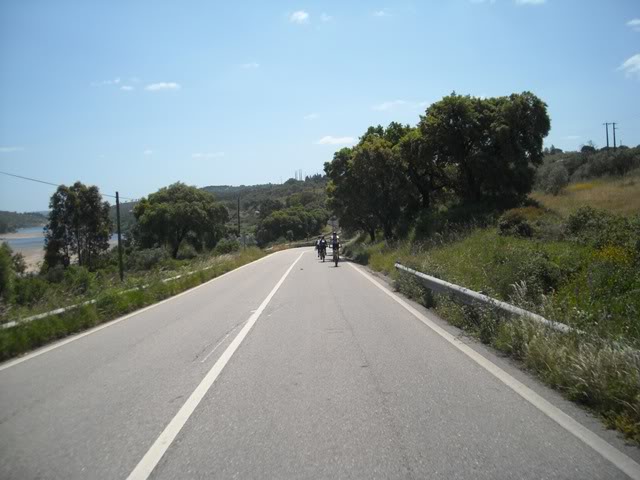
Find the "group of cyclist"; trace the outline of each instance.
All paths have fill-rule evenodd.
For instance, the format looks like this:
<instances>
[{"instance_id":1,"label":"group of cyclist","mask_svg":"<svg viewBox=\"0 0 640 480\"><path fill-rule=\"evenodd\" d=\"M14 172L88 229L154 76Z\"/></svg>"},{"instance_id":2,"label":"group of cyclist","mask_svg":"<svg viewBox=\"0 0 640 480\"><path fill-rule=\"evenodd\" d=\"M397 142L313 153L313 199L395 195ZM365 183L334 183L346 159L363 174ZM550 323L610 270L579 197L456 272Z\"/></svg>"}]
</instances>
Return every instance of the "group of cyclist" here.
<instances>
[{"instance_id":1,"label":"group of cyclist","mask_svg":"<svg viewBox=\"0 0 640 480\"><path fill-rule=\"evenodd\" d=\"M315 244L315 248L317 252L317 256L324 262L326 255L326 250L328 245L331 245L333 252L334 260L337 267L337 262L339 253L339 249L340 245L339 236L337 232L333 232L328 240L326 239L324 235L318 237Z\"/></svg>"}]
</instances>

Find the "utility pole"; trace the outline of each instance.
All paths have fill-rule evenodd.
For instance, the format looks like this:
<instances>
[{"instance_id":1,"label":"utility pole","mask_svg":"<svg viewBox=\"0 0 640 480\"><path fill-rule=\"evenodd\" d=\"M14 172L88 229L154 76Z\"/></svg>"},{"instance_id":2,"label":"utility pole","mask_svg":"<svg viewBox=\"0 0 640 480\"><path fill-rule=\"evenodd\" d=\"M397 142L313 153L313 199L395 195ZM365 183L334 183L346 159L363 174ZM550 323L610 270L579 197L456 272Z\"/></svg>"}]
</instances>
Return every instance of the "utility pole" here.
<instances>
[{"instance_id":1,"label":"utility pole","mask_svg":"<svg viewBox=\"0 0 640 480\"><path fill-rule=\"evenodd\" d=\"M617 130L616 126L616 122L614 122L612 123L613 129L612 127L613 133L613 139L614 147L614 151L616 151L616 130Z\"/></svg>"},{"instance_id":2,"label":"utility pole","mask_svg":"<svg viewBox=\"0 0 640 480\"><path fill-rule=\"evenodd\" d=\"M604 126L605 124L606 130L606 145L607 151L609 148L609 135L608 130L610 123L603 123Z\"/></svg>"},{"instance_id":3,"label":"utility pole","mask_svg":"<svg viewBox=\"0 0 640 480\"><path fill-rule=\"evenodd\" d=\"M238 234L239 239L240 237L241 232L240 221L240 196L238 196L237 203L237 218Z\"/></svg>"},{"instance_id":4,"label":"utility pole","mask_svg":"<svg viewBox=\"0 0 640 480\"><path fill-rule=\"evenodd\" d=\"M124 280L123 262L122 254L121 235L120 208L119 195L116 191L116 202L117 224L117 233L118 247L119 269L119 273L121 282Z\"/></svg>"}]
</instances>

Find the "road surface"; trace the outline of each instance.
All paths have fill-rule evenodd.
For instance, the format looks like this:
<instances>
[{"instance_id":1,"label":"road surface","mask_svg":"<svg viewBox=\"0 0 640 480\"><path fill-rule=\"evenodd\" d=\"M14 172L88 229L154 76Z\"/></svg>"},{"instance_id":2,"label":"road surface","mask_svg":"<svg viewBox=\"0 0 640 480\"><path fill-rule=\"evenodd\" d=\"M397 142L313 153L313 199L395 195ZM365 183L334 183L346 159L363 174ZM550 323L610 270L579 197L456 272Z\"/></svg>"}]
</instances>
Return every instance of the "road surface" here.
<instances>
[{"instance_id":1,"label":"road surface","mask_svg":"<svg viewBox=\"0 0 640 480\"><path fill-rule=\"evenodd\" d=\"M383 282L350 263L319 263L311 248L279 252L134 315L14 361L0 365L0 479L61 478L113 479L256 478L604 479L640 478L637 448L624 445L614 433L603 430L597 422L502 359L469 340L424 309L393 294Z\"/></svg>"}]
</instances>

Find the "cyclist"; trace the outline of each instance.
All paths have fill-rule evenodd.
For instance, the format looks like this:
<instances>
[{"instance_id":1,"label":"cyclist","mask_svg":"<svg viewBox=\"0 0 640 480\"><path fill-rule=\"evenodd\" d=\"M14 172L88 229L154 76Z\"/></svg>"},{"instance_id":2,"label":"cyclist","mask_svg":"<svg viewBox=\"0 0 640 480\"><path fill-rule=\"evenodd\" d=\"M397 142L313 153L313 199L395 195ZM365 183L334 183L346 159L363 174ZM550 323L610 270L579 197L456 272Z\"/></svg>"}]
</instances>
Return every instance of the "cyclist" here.
<instances>
[{"instance_id":1,"label":"cyclist","mask_svg":"<svg viewBox=\"0 0 640 480\"><path fill-rule=\"evenodd\" d=\"M320 258L320 254L321 254L320 250L320 246L321 236L319 236L317 240L315 242L315 249L317 252L317 257Z\"/></svg>"},{"instance_id":2,"label":"cyclist","mask_svg":"<svg viewBox=\"0 0 640 480\"><path fill-rule=\"evenodd\" d=\"M331 243L333 248L338 249L339 247L339 236L335 230L332 234L331 239Z\"/></svg>"},{"instance_id":3,"label":"cyclist","mask_svg":"<svg viewBox=\"0 0 640 480\"><path fill-rule=\"evenodd\" d=\"M334 231L332 234L330 241L332 246L333 254L334 261L337 267L339 255L339 249L340 245L338 233Z\"/></svg>"},{"instance_id":4,"label":"cyclist","mask_svg":"<svg viewBox=\"0 0 640 480\"><path fill-rule=\"evenodd\" d=\"M320 259L321 257L324 262L324 258L326 255L326 251L327 243L324 236L321 236L319 241L318 248Z\"/></svg>"}]
</instances>

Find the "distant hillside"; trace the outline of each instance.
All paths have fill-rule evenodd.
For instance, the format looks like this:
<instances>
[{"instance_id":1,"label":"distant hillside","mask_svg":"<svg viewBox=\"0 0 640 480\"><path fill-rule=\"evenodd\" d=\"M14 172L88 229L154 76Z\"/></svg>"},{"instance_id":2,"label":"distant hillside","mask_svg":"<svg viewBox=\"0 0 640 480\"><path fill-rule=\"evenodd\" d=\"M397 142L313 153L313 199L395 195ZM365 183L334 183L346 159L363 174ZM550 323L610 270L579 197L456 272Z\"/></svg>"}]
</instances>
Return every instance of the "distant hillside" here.
<instances>
[{"instance_id":1,"label":"distant hillside","mask_svg":"<svg viewBox=\"0 0 640 480\"><path fill-rule=\"evenodd\" d=\"M326 186L326 177L319 175L308 177L303 181L291 179L282 184L243 185L239 186L219 185L202 187L202 190L212 193L218 201L224 204L229 211L231 219L228 226L233 229L237 227L237 202L240 197L241 217L242 232L250 233L254 231L259 219L258 213L261 206L267 201L276 201L281 203L283 207L299 204L308 207L324 207L326 196L325 192ZM120 206L122 232L126 232L134 225L135 221L132 211L137 202L122 202ZM110 214L115 226L116 216L115 204L112 204Z\"/></svg>"},{"instance_id":2,"label":"distant hillside","mask_svg":"<svg viewBox=\"0 0 640 480\"><path fill-rule=\"evenodd\" d=\"M224 185L203 187L202 189L211 193L215 196L217 200L223 202L232 210L237 209L237 200L240 196L241 204L241 210L256 208L265 200L279 200L285 202L287 198L294 194L306 192L324 196L326 184L326 177L320 175L316 175L312 177L307 177L304 181L291 179L282 184L271 184L231 186Z\"/></svg>"},{"instance_id":3,"label":"distant hillside","mask_svg":"<svg viewBox=\"0 0 640 480\"><path fill-rule=\"evenodd\" d=\"M120 202L120 210L121 228L122 232L128 232L135 222L135 218L133 214L133 209L137 202ZM112 203L110 210L110 217L113 222L115 232L117 228L116 219L117 219L115 202Z\"/></svg>"},{"instance_id":4,"label":"distant hillside","mask_svg":"<svg viewBox=\"0 0 640 480\"><path fill-rule=\"evenodd\" d=\"M38 212L33 212L21 213L6 211L0 211L0 233L4 233L13 232L20 228L36 227L45 225L47 221L47 217Z\"/></svg>"},{"instance_id":5,"label":"distant hillside","mask_svg":"<svg viewBox=\"0 0 640 480\"><path fill-rule=\"evenodd\" d=\"M211 193L228 208L231 218L229 224L230 228L235 228L237 224L237 202L240 197L240 203L241 229L247 233L253 233L260 219L260 208L271 202L270 209L274 208L274 202L282 204L280 208L298 205L304 206L307 210L317 207L324 207L326 199L326 177L318 175L301 180L290 179L282 184L273 184L230 186L225 185L204 187L201 189Z\"/></svg>"}]
</instances>

